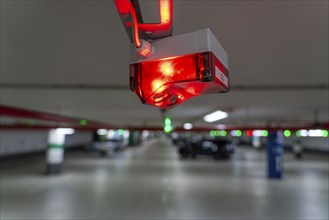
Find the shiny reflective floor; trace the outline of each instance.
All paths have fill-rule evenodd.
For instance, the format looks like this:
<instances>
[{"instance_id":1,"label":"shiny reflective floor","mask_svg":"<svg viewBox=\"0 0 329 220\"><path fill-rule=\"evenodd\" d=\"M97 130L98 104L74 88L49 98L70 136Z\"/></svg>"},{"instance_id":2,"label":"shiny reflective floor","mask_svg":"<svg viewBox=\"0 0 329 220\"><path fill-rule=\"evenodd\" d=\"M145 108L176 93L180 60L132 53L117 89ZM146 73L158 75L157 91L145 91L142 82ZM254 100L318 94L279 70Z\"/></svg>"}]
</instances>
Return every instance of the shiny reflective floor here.
<instances>
[{"instance_id":1,"label":"shiny reflective floor","mask_svg":"<svg viewBox=\"0 0 329 220\"><path fill-rule=\"evenodd\" d=\"M285 171L283 180L268 180L266 176L266 154L262 151L257 151L250 148L239 148L231 161L215 161L210 158L203 158L180 160L174 148L168 141L162 139L148 141L142 147L130 148L123 152L108 158L100 158L95 155L84 152L73 152L66 155L63 173L58 176L47 176L43 174L45 167L44 158L39 157L19 163L6 162L2 164L1 173L1 188L0 219L7 219L263 219L328 219L328 206L329 198L328 180L329 164L327 155L306 155L302 161L296 161L291 154L285 155Z\"/></svg>"}]
</instances>

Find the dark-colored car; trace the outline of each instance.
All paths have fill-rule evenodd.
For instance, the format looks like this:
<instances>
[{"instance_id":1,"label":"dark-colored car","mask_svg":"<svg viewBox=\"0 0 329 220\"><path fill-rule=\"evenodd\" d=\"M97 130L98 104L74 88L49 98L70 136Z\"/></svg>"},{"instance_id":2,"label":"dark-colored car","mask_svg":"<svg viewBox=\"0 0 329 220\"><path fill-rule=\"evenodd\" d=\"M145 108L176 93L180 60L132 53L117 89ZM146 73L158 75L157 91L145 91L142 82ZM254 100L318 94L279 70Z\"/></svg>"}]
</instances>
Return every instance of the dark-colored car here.
<instances>
[{"instance_id":1,"label":"dark-colored car","mask_svg":"<svg viewBox=\"0 0 329 220\"><path fill-rule=\"evenodd\" d=\"M186 158L190 156L193 158L197 158L197 155L206 155L211 156L215 159L217 160L222 159L229 159L232 153L233 153L233 149L230 141L226 139L213 139L205 138L198 140L190 140L186 138L179 138L174 141L174 143L178 148L178 152L182 158Z\"/></svg>"}]
</instances>

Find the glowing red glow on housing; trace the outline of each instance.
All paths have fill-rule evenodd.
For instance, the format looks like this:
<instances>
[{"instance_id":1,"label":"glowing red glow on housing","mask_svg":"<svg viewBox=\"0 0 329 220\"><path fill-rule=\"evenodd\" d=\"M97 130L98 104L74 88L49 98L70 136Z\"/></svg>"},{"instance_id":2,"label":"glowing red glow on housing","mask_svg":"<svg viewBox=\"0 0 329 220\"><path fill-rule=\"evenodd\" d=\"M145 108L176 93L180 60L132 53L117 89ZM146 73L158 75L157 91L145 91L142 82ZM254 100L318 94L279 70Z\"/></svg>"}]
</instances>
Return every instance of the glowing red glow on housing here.
<instances>
[{"instance_id":1,"label":"glowing red glow on housing","mask_svg":"<svg viewBox=\"0 0 329 220\"><path fill-rule=\"evenodd\" d=\"M247 130L246 133L248 137L252 137L252 130Z\"/></svg>"},{"instance_id":2,"label":"glowing red glow on housing","mask_svg":"<svg viewBox=\"0 0 329 220\"><path fill-rule=\"evenodd\" d=\"M173 65L171 61L165 61L159 64L160 71L161 71L163 75L167 76L171 76L174 72Z\"/></svg>"},{"instance_id":3,"label":"glowing red glow on housing","mask_svg":"<svg viewBox=\"0 0 329 220\"><path fill-rule=\"evenodd\" d=\"M228 90L228 86L218 77L216 68L223 72L224 77L228 77L228 73L225 68L211 52L206 52L204 53L194 54L151 61L147 61L130 65L130 86L133 91L137 93L142 102L148 104L162 108L170 108L197 95L218 92L224 92Z\"/></svg>"},{"instance_id":4,"label":"glowing red glow on housing","mask_svg":"<svg viewBox=\"0 0 329 220\"><path fill-rule=\"evenodd\" d=\"M145 62L141 64L142 72L141 77L143 81L142 88L144 95L146 99L152 95L159 95L164 89L166 85L175 82L191 80L196 78L195 66L196 66L195 60L195 56L194 55L190 56L176 58L172 58L171 60L163 60L165 61L160 60L151 62ZM172 74L166 74L170 72Z\"/></svg>"},{"instance_id":5,"label":"glowing red glow on housing","mask_svg":"<svg viewBox=\"0 0 329 220\"><path fill-rule=\"evenodd\" d=\"M162 24L165 24L170 22L172 14L171 1L172 0L159 0L160 12L160 19Z\"/></svg>"},{"instance_id":6,"label":"glowing red glow on housing","mask_svg":"<svg viewBox=\"0 0 329 220\"><path fill-rule=\"evenodd\" d=\"M140 31L147 32L158 32L170 30L172 26L173 14L173 0L159 0L159 7L160 19L160 23L138 23L138 28ZM132 25L131 22L127 22L125 25L129 27L133 26ZM117 4L124 4L119 1L121 0L116 0ZM120 7L117 6L117 7L120 13L122 10L120 12Z\"/></svg>"},{"instance_id":7,"label":"glowing red glow on housing","mask_svg":"<svg viewBox=\"0 0 329 220\"><path fill-rule=\"evenodd\" d=\"M132 18L133 35L133 39L135 44L137 48L140 48L142 44L139 35L138 24L136 12L131 2L131 1L127 0L129 1L122 1L123 3L121 4L126 4L127 9L128 8Z\"/></svg>"}]
</instances>

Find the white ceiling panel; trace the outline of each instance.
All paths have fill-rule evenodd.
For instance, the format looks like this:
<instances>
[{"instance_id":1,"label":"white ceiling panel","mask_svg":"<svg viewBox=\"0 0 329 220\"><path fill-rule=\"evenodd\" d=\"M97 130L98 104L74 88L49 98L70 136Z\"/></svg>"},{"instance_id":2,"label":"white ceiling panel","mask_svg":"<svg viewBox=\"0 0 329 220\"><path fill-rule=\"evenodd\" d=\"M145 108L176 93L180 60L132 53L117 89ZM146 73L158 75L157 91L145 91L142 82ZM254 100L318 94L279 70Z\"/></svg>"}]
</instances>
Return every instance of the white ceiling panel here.
<instances>
[{"instance_id":1,"label":"white ceiling panel","mask_svg":"<svg viewBox=\"0 0 329 220\"><path fill-rule=\"evenodd\" d=\"M161 110L141 104L137 96L129 91L128 60L128 38L112 1L47 1L16 1L1 1L1 104L91 119L121 125L161 125ZM289 120L313 120L316 114L321 121L329 120L328 93L329 78L328 71L328 1L238 1L174 0L174 34L180 34L209 26L229 54L231 84L233 88L240 86L269 86L300 85L299 89L274 89L244 90L232 89L230 93L201 96L169 110L176 124L191 121L204 125L201 119L203 115L217 109L225 110L231 113L225 123L250 123L254 121ZM46 85L64 85L119 86L121 89L87 89L17 88L12 86L21 84ZM154 11L157 2L143 0L141 4L145 22L157 20L157 15ZM317 88L321 84L324 88Z\"/></svg>"}]
</instances>

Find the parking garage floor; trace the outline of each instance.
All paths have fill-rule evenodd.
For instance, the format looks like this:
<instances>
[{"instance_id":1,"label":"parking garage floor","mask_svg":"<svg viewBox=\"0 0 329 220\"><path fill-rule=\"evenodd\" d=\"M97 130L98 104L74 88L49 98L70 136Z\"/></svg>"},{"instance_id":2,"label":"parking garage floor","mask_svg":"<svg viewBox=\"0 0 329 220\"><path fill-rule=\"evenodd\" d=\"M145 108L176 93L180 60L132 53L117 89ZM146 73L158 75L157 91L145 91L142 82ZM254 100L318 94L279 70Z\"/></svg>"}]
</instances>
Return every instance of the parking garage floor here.
<instances>
[{"instance_id":1,"label":"parking garage floor","mask_svg":"<svg viewBox=\"0 0 329 220\"><path fill-rule=\"evenodd\" d=\"M123 152L107 158L100 158L94 154L83 152L71 152L66 155L63 173L57 176L47 176L43 174L45 167L45 159L40 156L15 162L11 161L3 162L1 166L1 219L263 219L328 219L328 206L329 198L328 180L329 164L327 155L306 155L302 161L296 161L291 154L286 154L284 180L267 180L266 175L266 156L264 152L242 147L238 149L231 161L215 161L210 158L202 158L181 160L172 146L167 140L157 139L145 143L142 147L130 148Z\"/></svg>"}]
</instances>

